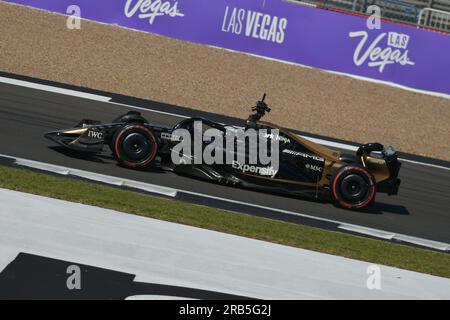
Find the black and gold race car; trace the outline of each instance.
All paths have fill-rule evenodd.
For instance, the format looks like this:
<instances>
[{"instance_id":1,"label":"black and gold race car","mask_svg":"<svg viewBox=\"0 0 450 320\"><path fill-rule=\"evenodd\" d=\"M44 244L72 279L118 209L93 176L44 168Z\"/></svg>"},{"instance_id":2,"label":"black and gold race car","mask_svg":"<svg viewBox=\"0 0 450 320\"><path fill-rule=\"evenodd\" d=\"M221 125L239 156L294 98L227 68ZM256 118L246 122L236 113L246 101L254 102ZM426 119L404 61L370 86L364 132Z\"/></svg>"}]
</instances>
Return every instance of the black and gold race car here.
<instances>
[{"instance_id":1,"label":"black and gold race car","mask_svg":"<svg viewBox=\"0 0 450 320\"><path fill-rule=\"evenodd\" d=\"M291 131L260 120L270 109L264 101L265 96L252 109L252 113L245 122L244 129L252 129L259 133L264 132L263 136L268 141L277 141L278 167L249 161L248 151L252 149L251 142L244 138L244 155L239 154L239 148L233 148L231 161L220 163L207 163L195 160L195 153L180 154L176 146L188 137L177 134L181 129L192 134L189 139L194 139L196 130L195 123L201 122L202 126L200 130L204 133L206 128L213 129L220 133L214 137L201 137L200 149L204 150L219 138L225 141L229 135L243 128L226 125L201 118L194 117L181 121L173 127L162 126L150 123L139 112L132 111L120 116L111 122L103 124L98 121L84 119L73 128L46 133L45 137L69 149L82 153L100 154L107 145L114 156L121 165L133 169L140 169L150 166L157 166L182 174L222 183L276 193L329 199L345 209L362 209L368 207L374 200L377 192L393 195L397 194L400 183L398 175L401 164L397 159L397 154L392 147L385 148L379 143L362 144L354 155L348 155L312 142ZM213 147L213 153L227 153L226 148ZM181 161L173 162L174 151ZM236 146L237 140L229 140Z\"/></svg>"}]
</instances>

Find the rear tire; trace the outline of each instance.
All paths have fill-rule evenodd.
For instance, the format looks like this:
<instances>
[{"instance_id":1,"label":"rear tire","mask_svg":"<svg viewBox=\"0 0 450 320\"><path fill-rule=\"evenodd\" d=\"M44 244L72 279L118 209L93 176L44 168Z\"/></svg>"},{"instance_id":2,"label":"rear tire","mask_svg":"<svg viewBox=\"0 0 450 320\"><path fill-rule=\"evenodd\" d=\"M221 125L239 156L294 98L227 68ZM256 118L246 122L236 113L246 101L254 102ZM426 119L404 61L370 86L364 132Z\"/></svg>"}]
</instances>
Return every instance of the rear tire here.
<instances>
[{"instance_id":1,"label":"rear tire","mask_svg":"<svg viewBox=\"0 0 450 320\"><path fill-rule=\"evenodd\" d=\"M131 124L124 127L115 134L115 138L113 139L114 145L114 154L120 164L128 168L137 169L148 167L153 161L157 153L158 147L157 142L153 133L151 130L140 124Z\"/></svg>"},{"instance_id":2,"label":"rear tire","mask_svg":"<svg viewBox=\"0 0 450 320\"><path fill-rule=\"evenodd\" d=\"M332 180L332 188L331 190L332 196L337 205L348 209L361 210L371 205L375 199L376 191L376 183L372 174L366 168L356 165L348 165L341 168L336 174Z\"/></svg>"}]
</instances>

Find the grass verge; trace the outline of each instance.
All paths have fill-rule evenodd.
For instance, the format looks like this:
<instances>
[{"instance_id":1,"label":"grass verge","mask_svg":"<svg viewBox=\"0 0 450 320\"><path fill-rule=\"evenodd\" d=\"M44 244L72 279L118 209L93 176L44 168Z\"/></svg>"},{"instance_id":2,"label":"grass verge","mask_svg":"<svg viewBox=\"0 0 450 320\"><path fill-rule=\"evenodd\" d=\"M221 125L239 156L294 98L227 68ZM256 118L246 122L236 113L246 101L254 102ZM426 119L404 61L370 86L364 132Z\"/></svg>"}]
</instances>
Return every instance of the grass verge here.
<instances>
[{"instance_id":1,"label":"grass verge","mask_svg":"<svg viewBox=\"0 0 450 320\"><path fill-rule=\"evenodd\" d=\"M43 174L27 170L0 166L0 188L4 188L111 209L124 212L218 231L311 250L365 261L378 264L382 264L435 275L450 278L450 255L429 250L411 247L342 233L323 230L307 226L299 225L278 221L202 206L142 194L96 184L89 183L74 179Z\"/></svg>"}]
</instances>

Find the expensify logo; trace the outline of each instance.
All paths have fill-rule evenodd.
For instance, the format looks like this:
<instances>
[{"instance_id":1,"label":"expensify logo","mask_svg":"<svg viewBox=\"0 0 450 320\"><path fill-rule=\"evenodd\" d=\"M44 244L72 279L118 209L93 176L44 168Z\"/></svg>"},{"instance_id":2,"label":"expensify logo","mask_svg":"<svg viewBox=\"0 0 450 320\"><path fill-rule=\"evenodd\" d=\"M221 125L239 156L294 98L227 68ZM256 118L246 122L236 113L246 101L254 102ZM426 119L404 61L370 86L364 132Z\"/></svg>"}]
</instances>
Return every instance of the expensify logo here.
<instances>
[{"instance_id":1,"label":"expensify logo","mask_svg":"<svg viewBox=\"0 0 450 320\"><path fill-rule=\"evenodd\" d=\"M168 1L160 0L127 0L124 9L124 13L127 18L133 18L139 11L138 17L141 19L148 19L150 25L152 25L157 17L168 16L173 18L178 17L184 17L184 13L180 12L178 8L178 0L166 0Z\"/></svg>"},{"instance_id":2,"label":"expensify logo","mask_svg":"<svg viewBox=\"0 0 450 320\"><path fill-rule=\"evenodd\" d=\"M285 39L286 30L288 22L286 18L282 18L268 14L244 9L232 8L226 6L222 23L221 31L238 35L244 34L245 36L266 41L282 44Z\"/></svg>"},{"instance_id":3,"label":"expensify logo","mask_svg":"<svg viewBox=\"0 0 450 320\"><path fill-rule=\"evenodd\" d=\"M372 67L378 67L378 71L382 74L386 67L385 66L397 63L403 66L411 65L415 65L415 62L411 61L408 55L408 46L410 37L408 35L394 32L383 33L379 34L369 45L369 36L367 31L357 31L349 33L349 37L353 38L358 37L362 37L354 52L353 59L355 65L359 66L363 65L368 60L367 66ZM380 45L385 38L387 47L384 48Z\"/></svg>"}]
</instances>

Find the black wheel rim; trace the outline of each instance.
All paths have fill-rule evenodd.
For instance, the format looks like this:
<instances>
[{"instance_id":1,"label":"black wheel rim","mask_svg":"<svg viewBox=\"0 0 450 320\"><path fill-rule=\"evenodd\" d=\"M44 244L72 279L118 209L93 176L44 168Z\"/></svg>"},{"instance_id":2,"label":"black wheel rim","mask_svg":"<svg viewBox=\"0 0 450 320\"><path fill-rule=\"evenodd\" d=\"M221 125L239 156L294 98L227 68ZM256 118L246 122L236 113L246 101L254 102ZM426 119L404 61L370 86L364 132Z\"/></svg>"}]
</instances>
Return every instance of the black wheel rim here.
<instances>
[{"instance_id":1,"label":"black wheel rim","mask_svg":"<svg viewBox=\"0 0 450 320\"><path fill-rule=\"evenodd\" d=\"M370 188L369 184L365 178L358 174L349 174L342 179L340 185L340 192L343 199L348 202L353 204L357 204L362 202L366 200Z\"/></svg>"},{"instance_id":2,"label":"black wheel rim","mask_svg":"<svg viewBox=\"0 0 450 320\"><path fill-rule=\"evenodd\" d=\"M143 160L148 157L151 152L152 148L146 136L140 133L135 132L130 134L126 136L123 142L123 150L127 158L133 161L139 161Z\"/></svg>"}]
</instances>

